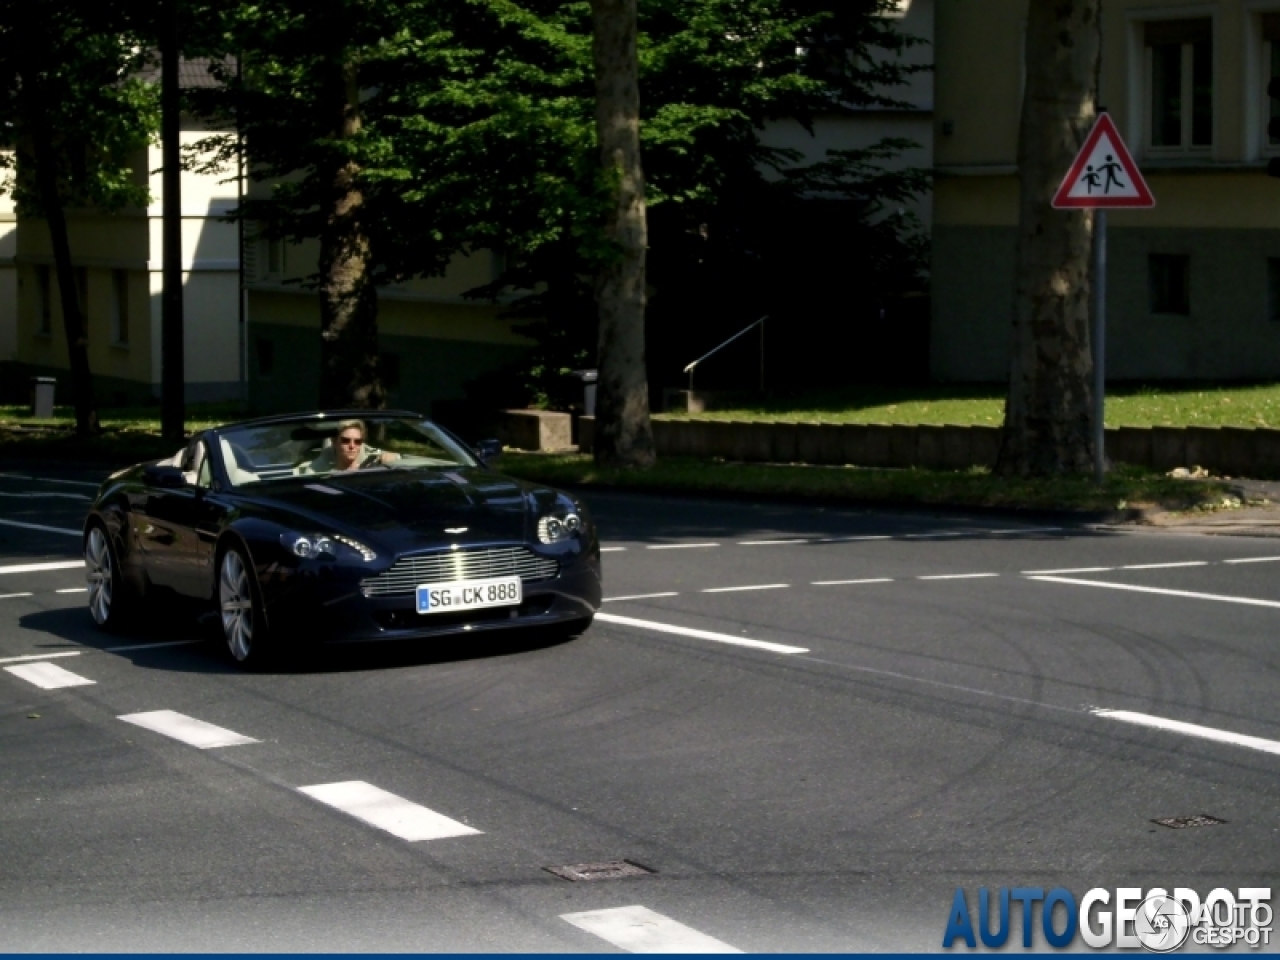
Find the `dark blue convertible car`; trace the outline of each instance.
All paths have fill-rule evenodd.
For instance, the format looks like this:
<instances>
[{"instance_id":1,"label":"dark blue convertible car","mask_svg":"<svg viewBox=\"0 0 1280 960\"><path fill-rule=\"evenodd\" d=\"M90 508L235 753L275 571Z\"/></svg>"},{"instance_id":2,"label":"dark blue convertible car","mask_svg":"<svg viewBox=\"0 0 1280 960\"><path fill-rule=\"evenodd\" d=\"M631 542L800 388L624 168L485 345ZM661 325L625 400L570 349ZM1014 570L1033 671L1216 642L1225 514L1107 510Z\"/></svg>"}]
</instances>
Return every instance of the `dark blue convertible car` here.
<instances>
[{"instance_id":1,"label":"dark blue convertible car","mask_svg":"<svg viewBox=\"0 0 1280 960\"><path fill-rule=\"evenodd\" d=\"M213 604L233 659L249 666L285 649L323 642L421 638L478 631L545 626L571 634L586 629L601 602L600 548L595 528L583 504L565 492L503 476L484 464L493 448L474 452L442 428L410 412L340 411L264 418L202 431L174 458L121 470L102 484L86 520L84 538L90 612L100 627L118 629L142 612L148 592L158 587Z\"/></svg>"}]
</instances>

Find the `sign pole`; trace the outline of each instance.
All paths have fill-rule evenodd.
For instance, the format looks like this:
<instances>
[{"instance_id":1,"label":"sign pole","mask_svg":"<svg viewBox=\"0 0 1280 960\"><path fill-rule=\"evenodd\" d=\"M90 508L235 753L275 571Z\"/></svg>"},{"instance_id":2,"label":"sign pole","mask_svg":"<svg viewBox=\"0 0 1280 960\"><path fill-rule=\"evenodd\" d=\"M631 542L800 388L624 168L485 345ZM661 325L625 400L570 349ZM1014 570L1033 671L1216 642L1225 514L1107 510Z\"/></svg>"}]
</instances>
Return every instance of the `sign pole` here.
<instances>
[{"instance_id":1,"label":"sign pole","mask_svg":"<svg viewBox=\"0 0 1280 960\"><path fill-rule=\"evenodd\" d=\"M1106 324L1107 231L1107 209L1098 207L1095 211L1094 231L1094 349L1094 454L1095 480L1100 485L1104 482L1105 470L1105 431L1104 422L1105 400Z\"/></svg>"}]
</instances>

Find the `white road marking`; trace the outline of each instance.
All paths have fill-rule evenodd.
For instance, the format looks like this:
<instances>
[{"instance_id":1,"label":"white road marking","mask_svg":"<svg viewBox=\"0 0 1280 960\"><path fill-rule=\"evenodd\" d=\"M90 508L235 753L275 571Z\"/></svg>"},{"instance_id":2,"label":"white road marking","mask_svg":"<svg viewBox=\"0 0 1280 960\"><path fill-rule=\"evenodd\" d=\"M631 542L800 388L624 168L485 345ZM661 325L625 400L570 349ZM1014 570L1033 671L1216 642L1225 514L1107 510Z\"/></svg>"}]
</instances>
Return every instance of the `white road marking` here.
<instances>
[{"instance_id":1,"label":"white road marking","mask_svg":"<svg viewBox=\"0 0 1280 960\"><path fill-rule=\"evenodd\" d=\"M1190 561L1186 562L1176 562L1130 565L1125 565L1118 569L1133 570L1164 569L1170 568L1203 566L1208 565L1207 561Z\"/></svg>"},{"instance_id":2,"label":"white road marking","mask_svg":"<svg viewBox=\"0 0 1280 960\"><path fill-rule=\"evenodd\" d=\"M78 587L74 588L64 588L55 590L55 593L60 594L87 593L89 589L86 587Z\"/></svg>"},{"instance_id":3,"label":"white road marking","mask_svg":"<svg viewBox=\"0 0 1280 960\"><path fill-rule=\"evenodd\" d=\"M756 540L750 541L739 541L738 545L748 546L769 545L804 544L812 542L809 538L794 538L790 539Z\"/></svg>"},{"instance_id":4,"label":"white road marking","mask_svg":"<svg viewBox=\"0 0 1280 960\"><path fill-rule=\"evenodd\" d=\"M342 811L372 826L411 842L480 834L480 831L362 781L350 781L301 787L299 791L320 802Z\"/></svg>"},{"instance_id":5,"label":"white road marking","mask_svg":"<svg viewBox=\"0 0 1280 960\"><path fill-rule=\"evenodd\" d=\"M1214 741L1280 755L1280 741L1265 739L1131 711L1100 709L1090 710L1096 716Z\"/></svg>"},{"instance_id":6,"label":"white road marking","mask_svg":"<svg viewBox=\"0 0 1280 960\"><path fill-rule=\"evenodd\" d=\"M82 568L85 562L81 559L67 561L59 561L0 566L0 575Z\"/></svg>"},{"instance_id":7,"label":"white road marking","mask_svg":"<svg viewBox=\"0 0 1280 960\"><path fill-rule=\"evenodd\" d=\"M43 689L53 689L94 684L96 682L66 670L55 664L44 662L37 662L23 665L4 667L4 670Z\"/></svg>"},{"instance_id":8,"label":"white road marking","mask_svg":"<svg viewBox=\"0 0 1280 960\"><path fill-rule=\"evenodd\" d=\"M660 593L604 598L602 602L613 602L659 598L672 597L680 595L676 592L660 592Z\"/></svg>"},{"instance_id":9,"label":"white road marking","mask_svg":"<svg viewBox=\"0 0 1280 960\"><path fill-rule=\"evenodd\" d=\"M982 532L993 535L1023 534L1049 532L1057 532L1063 530L1063 527L1053 526L1051 527L1028 528L1004 529L990 529Z\"/></svg>"},{"instance_id":10,"label":"white road marking","mask_svg":"<svg viewBox=\"0 0 1280 960\"><path fill-rule=\"evenodd\" d=\"M11 663L29 661L33 661L76 656L80 656L80 651L65 651L42 654L24 655L0 659L0 663Z\"/></svg>"},{"instance_id":11,"label":"white road marking","mask_svg":"<svg viewBox=\"0 0 1280 960\"><path fill-rule=\"evenodd\" d=\"M109 652L114 653L139 650L146 650L185 645L191 645L205 642L198 639L194 640L173 641L154 643L146 643L102 648L102 652Z\"/></svg>"},{"instance_id":12,"label":"white road marking","mask_svg":"<svg viewBox=\"0 0 1280 960\"><path fill-rule=\"evenodd\" d=\"M1021 571L1025 575L1047 575L1096 572L1108 572L1117 568L1111 567L1084 567L1082 568L1072 568L1041 570L1033 570Z\"/></svg>"},{"instance_id":13,"label":"white road marking","mask_svg":"<svg viewBox=\"0 0 1280 960\"><path fill-rule=\"evenodd\" d=\"M1280 561L1280 557L1252 557L1248 558L1227 559L1220 562L1226 564L1232 564L1251 563Z\"/></svg>"},{"instance_id":14,"label":"white road marking","mask_svg":"<svg viewBox=\"0 0 1280 960\"><path fill-rule=\"evenodd\" d=\"M170 710L161 710L119 716L120 720L145 728L201 749L206 749L255 743L260 741Z\"/></svg>"},{"instance_id":15,"label":"white road marking","mask_svg":"<svg viewBox=\"0 0 1280 960\"><path fill-rule=\"evenodd\" d=\"M19 528L35 530L45 532L59 533L78 537L82 536L82 531L78 529L55 527L9 520L0 519L0 525L10 526Z\"/></svg>"},{"instance_id":16,"label":"white road marking","mask_svg":"<svg viewBox=\"0 0 1280 960\"><path fill-rule=\"evenodd\" d=\"M37 477L7 473L0 473L0 478L34 481L42 483L47 483L67 485L83 486L95 489L99 488L102 484L94 482L79 481Z\"/></svg>"},{"instance_id":17,"label":"white road marking","mask_svg":"<svg viewBox=\"0 0 1280 960\"><path fill-rule=\"evenodd\" d=\"M869 578L867 579L837 580L829 581L819 581L811 582L811 585L849 585L894 582L892 578Z\"/></svg>"},{"instance_id":18,"label":"white road marking","mask_svg":"<svg viewBox=\"0 0 1280 960\"><path fill-rule=\"evenodd\" d=\"M627 548L623 547L602 547L600 552L625 552Z\"/></svg>"},{"instance_id":19,"label":"white road marking","mask_svg":"<svg viewBox=\"0 0 1280 960\"><path fill-rule=\"evenodd\" d=\"M753 585L703 589L699 592L706 593L719 593L768 590L788 588L790 584L767 584L765 585Z\"/></svg>"},{"instance_id":20,"label":"white road marking","mask_svg":"<svg viewBox=\"0 0 1280 960\"><path fill-rule=\"evenodd\" d=\"M33 596L33 592L17 592L19 593L0 594L0 599L20 598Z\"/></svg>"},{"instance_id":21,"label":"white road marking","mask_svg":"<svg viewBox=\"0 0 1280 960\"><path fill-rule=\"evenodd\" d=\"M860 536L827 537L814 540L815 543L832 543L862 541L881 541L895 539L890 535L862 535Z\"/></svg>"},{"instance_id":22,"label":"white road marking","mask_svg":"<svg viewBox=\"0 0 1280 960\"><path fill-rule=\"evenodd\" d=\"M1028 578L1033 580L1155 594L1274 608L1280 608L1280 602L1243 597L1148 587L1129 584L1123 584L1049 576L1034 576Z\"/></svg>"},{"instance_id":23,"label":"white road marking","mask_svg":"<svg viewBox=\"0 0 1280 960\"><path fill-rule=\"evenodd\" d=\"M561 919L628 952L637 953L741 953L742 951L643 906L630 906L561 915Z\"/></svg>"},{"instance_id":24,"label":"white road marking","mask_svg":"<svg viewBox=\"0 0 1280 960\"><path fill-rule=\"evenodd\" d=\"M658 622L602 613L597 613L594 618L599 621L677 635L785 654L793 654L808 653L808 649L752 639Z\"/></svg>"},{"instance_id":25,"label":"white road marking","mask_svg":"<svg viewBox=\"0 0 1280 960\"><path fill-rule=\"evenodd\" d=\"M648 545L645 549L654 550L687 549L719 547L720 543L680 543L676 544L670 544Z\"/></svg>"},{"instance_id":26,"label":"white road marking","mask_svg":"<svg viewBox=\"0 0 1280 960\"><path fill-rule=\"evenodd\" d=\"M84 494L53 492L8 492L0 491L0 497L21 498L56 498L71 499L79 501L89 501L93 498Z\"/></svg>"},{"instance_id":27,"label":"white road marking","mask_svg":"<svg viewBox=\"0 0 1280 960\"><path fill-rule=\"evenodd\" d=\"M920 576L915 579L921 580L950 580L965 579L988 578L1000 577L1000 573L966 573L962 574L936 575Z\"/></svg>"},{"instance_id":28,"label":"white road marking","mask_svg":"<svg viewBox=\"0 0 1280 960\"><path fill-rule=\"evenodd\" d=\"M961 530L959 531L936 531L913 534L906 534L901 537L905 539L934 538L941 537L955 537L968 535L979 534L983 532L979 530Z\"/></svg>"}]
</instances>

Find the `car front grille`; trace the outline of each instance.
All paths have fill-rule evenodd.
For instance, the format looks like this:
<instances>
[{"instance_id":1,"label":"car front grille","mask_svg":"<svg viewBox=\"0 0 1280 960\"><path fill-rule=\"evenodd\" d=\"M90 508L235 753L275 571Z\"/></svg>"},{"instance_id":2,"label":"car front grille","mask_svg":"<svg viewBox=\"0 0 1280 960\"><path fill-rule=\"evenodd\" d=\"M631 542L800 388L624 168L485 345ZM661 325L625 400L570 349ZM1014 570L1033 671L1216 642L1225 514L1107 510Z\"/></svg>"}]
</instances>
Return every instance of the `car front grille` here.
<instances>
[{"instance_id":1,"label":"car front grille","mask_svg":"<svg viewBox=\"0 0 1280 960\"><path fill-rule=\"evenodd\" d=\"M422 584L519 576L526 583L554 578L559 572L559 560L542 557L525 547L500 547L479 549L450 551L402 558L381 575L361 581L361 590L366 597L389 596L412 593L418 585Z\"/></svg>"}]
</instances>

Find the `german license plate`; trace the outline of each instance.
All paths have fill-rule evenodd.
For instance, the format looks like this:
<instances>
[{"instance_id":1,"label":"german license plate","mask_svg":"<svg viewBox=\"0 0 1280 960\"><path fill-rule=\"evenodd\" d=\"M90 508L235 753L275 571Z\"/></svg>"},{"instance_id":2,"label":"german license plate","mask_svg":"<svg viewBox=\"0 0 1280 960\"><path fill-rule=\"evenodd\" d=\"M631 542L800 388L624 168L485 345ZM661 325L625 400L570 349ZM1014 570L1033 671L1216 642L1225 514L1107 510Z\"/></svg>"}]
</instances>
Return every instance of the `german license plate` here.
<instances>
[{"instance_id":1,"label":"german license plate","mask_svg":"<svg viewBox=\"0 0 1280 960\"><path fill-rule=\"evenodd\" d=\"M519 576L495 579L462 581L419 585L416 589L417 609L418 614L427 614L519 605L522 601L522 582Z\"/></svg>"}]
</instances>

